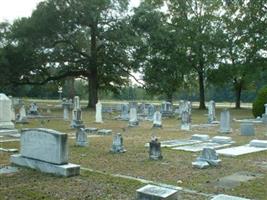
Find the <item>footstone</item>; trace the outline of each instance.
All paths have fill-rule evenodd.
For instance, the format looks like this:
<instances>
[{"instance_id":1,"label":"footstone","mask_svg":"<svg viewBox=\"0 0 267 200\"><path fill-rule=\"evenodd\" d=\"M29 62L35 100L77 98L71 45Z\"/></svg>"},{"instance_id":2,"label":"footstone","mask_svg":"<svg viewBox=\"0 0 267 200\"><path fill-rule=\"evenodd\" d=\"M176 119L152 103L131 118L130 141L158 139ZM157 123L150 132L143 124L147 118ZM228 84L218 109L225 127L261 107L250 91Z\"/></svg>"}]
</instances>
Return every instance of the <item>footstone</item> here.
<instances>
[{"instance_id":1,"label":"footstone","mask_svg":"<svg viewBox=\"0 0 267 200\"><path fill-rule=\"evenodd\" d=\"M17 165L28 167L39 170L46 173L50 173L58 175L67 177L79 175L80 173L80 165L73 164L69 163L61 165L55 164L50 163L38 160L27 158L19 154L15 155L11 155L11 162Z\"/></svg>"},{"instance_id":2,"label":"footstone","mask_svg":"<svg viewBox=\"0 0 267 200\"><path fill-rule=\"evenodd\" d=\"M249 200L251 199L244 198L233 196L226 195L222 194L220 194L211 199L212 200Z\"/></svg>"},{"instance_id":3,"label":"footstone","mask_svg":"<svg viewBox=\"0 0 267 200\"><path fill-rule=\"evenodd\" d=\"M108 129L101 129L97 131L97 134L102 135L111 135L112 134L112 130Z\"/></svg>"},{"instance_id":4,"label":"footstone","mask_svg":"<svg viewBox=\"0 0 267 200\"><path fill-rule=\"evenodd\" d=\"M242 136L253 136L255 135L255 131L253 123L249 122L243 122L245 123L241 123L240 126L240 131Z\"/></svg>"},{"instance_id":5,"label":"footstone","mask_svg":"<svg viewBox=\"0 0 267 200\"><path fill-rule=\"evenodd\" d=\"M8 166L6 167L0 167L0 175L3 174L8 174L17 172L19 170L15 167Z\"/></svg>"},{"instance_id":6,"label":"footstone","mask_svg":"<svg viewBox=\"0 0 267 200\"><path fill-rule=\"evenodd\" d=\"M178 195L178 191L173 189L163 187L152 185L149 184L141 188L136 191L137 193L137 200L177 200Z\"/></svg>"}]
</instances>

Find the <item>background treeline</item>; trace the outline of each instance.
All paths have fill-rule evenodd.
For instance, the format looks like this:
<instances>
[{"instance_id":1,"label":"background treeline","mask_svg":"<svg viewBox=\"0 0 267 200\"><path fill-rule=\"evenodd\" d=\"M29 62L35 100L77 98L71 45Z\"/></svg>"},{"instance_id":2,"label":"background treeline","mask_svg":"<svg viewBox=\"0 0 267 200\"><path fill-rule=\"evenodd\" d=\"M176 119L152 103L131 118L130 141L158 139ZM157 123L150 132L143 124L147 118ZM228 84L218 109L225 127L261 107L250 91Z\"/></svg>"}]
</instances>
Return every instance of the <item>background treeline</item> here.
<instances>
[{"instance_id":1,"label":"background treeline","mask_svg":"<svg viewBox=\"0 0 267 200\"><path fill-rule=\"evenodd\" d=\"M38 4L30 17L15 20L12 24L0 22L0 83L1 91L17 96L25 96L41 98L57 98L59 85L63 87L63 97L78 95L88 100L88 107L94 107L98 99L159 99L171 101L181 99L198 100L200 110L205 108L205 101L212 99L219 101L234 101L236 109L241 107L241 101L251 101L260 87L267 84L267 4L266 0L191 0L181 1L159 0L142 0L139 6L133 9L129 8L129 0L46 0ZM133 74L142 74L142 80L137 79ZM133 79L140 87L131 87Z\"/></svg>"}]
</instances>

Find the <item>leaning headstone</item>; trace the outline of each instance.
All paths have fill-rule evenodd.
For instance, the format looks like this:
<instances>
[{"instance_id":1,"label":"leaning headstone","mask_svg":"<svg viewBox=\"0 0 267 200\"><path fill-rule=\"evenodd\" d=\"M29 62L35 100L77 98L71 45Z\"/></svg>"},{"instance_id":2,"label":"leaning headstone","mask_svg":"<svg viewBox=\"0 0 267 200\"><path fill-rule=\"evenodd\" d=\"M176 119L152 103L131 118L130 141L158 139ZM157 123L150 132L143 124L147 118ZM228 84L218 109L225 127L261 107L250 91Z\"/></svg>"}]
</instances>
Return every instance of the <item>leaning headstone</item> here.
<instances>
[{"instance_id":1,"label":"leaning headstone","mask_svg":"<svg viewBox=\"0 0 267 200\"><path fill-rule=\"evenodd\" d=\"M95 119L96 121L94 122L99 123L103 123L102 116L102 105L100 101L98 101L98 103L96 105L96 114Z\"/></svg>"},{"instance_id":2,"label":"leaning headstone","mask_svg":"<svg viewBox=\"0 0 267 200\"><path fill-rule=\"evenodd\" d=\"M208 123L211 123L215 121L216 120L215 107L215 102L214 101L210 101L208 105Z\"/></svg>"},{"instance_id":3,"label":"leaning headstone","mask_svg":"<svg viewBox=\"0 0 267 200\"><path fill-rule=\"evenodd\" d=\"M232 131L230 125L230 114L229 110L225 109L221 112L220 124L220 128L219 132L222 133L226 133L226 134L231 132Z\"/></svg>"},{"instance_id":4,"label":"leaning headstone","mask_svg":"<svg viewBox=\"0 0 267 200\"><path fill-rule=\"evenodd\" d=\"M240 125L240 131L242 136L254 136L255 134L254 124L251 122L242 122Z\"/></svg>"},{"instance_id":5,"label":"leaning headstone","mask_svg":"<svg viewBox=\"0 0 267 200\"><path fill-rule=\"evenodd\" d=\"M1 93L0 94L0 129L13 129L14 127L14 123L10 120L12 120L12 114L11 101L5 94Z\"/></svg>"},{"instance_id":6,"label":"leaning headstone","mask_svg":"<svg viewBox=\"0 0 267 200\"><path fill-rule=\"evenodd\" d=\"M157 186L148 184L148 185L145 186L137 190L136 189L137 195L137 200L177 200L178 195L178 191L173 189L160 186Z\"/></svg>"},{"instance_id":7,"label":"leaning headstone","mask_svg":"<svg viewBox=\"0 0 267 200\"><path fill-rule=\"evenodd\" d=\"M26 113L26 110L24 105L22 105L19 110L18 120L17 118L16 123L26 124L29 123L28 120Z\"/></svg>"},{"instance_id":8,"label":"leaning headstone","mask_svg":"<svg viewBox=\"0 0 267 200\"><path fill-rule=\"evenodd\" d=\"M118 133L113 137L113 141L112 146L110 151L113 153L123 153L127 151L124 148L123 143L123 139L121 134L119 133Z\"/></svg>"},{"instance_id":9,"label":"leaning headstone","mask_svg":"<svg viewBox=\"0 0 267 200\"><path fill-rule=\"evenodd\" d=\"M265 108L265 112L262 116L262 121L263 123L267 123L267 104L264 104Z\"/></svg>"},{"instance_id":10,"label":"leaning headstone","mask_svg":"<svg viewBox=\"0 0 267 200\"><path fill-rule=\"evenodd\" d=\"M192 162L192 166L201 169L206 168L210 166L218 166L221 161L218 157L218 155L215 150L215 149L208 147L207 147L203 149L202 152L201 156L197 158L198 159L194 162Z\"/></svg>"},{"instance_id":11,"label":"leaning headstone","mask_svg":"<svg viewBox=\"0 0 267 200\"><path fill-rule=\"evenodd\" d=\"M156 137L153 137L149 144L149 158L152 160L159 160L163 158L161 152L161 144Z\"/></svg>"},{"instance_id":12,"label":"leaning headstone","mask_svg":"<svg viewBox=\"0 0 267 200\"><path fill-rule=\"evenodd\" d=\"M188 111L183 111L181 117L181 130L184 130L189 131L191 127L191 117Z\"/></svg>"},{"instance_id":13,"label":"leaning headstone","mask_svg":"<svg viewBox=\"0 0 267 200\"><path fill-rule=\"evenodd\" d=\"M130 108L129 124L129 127L133 127L138 125L139 123L137 116L137 112L136 108Z\"/></svg>"},{"instance_id":14,"label":"leaning headstone","mask_svg":"<svg viewBox=\"0 0 267 200\"><path fill-rule=\"evenodd\" d=\"M153 127L156 128L162 128L162 116L160 112L158 111L157 110L154 114L153 121Z\"/></svg>"},{"instance_id":15,"label":"leaning headstone","mask_svg":"<svg viewBox=\"0 0 267 200\"><path fill-rule=\"evenodd\" d=\"M84 128L78 128L76 132L76 144L77 146L81 146L83 147L88 146L88 142L87 133Z\"/></svg>"},{"instance_id":16,"label":"leaning headstone","mask_svg":"<svg viewBox=\"0 0 267 200\"><path fill-rule=\"evenodd\" d=\"M38 111L38 107L36 103L34 102L30 104L29 113L29 115L39 115Z\"/></svg>"},{"instance_id":17,"label":"leaning headstone","mask_svg":"<svg viewBox=\"0 0 267 200\"><path fill-rule=\"evenodd\" d=\"M71 176L79 175L80 171L80 166L74 164L68 163L68 152L67 139L68 135L54 130L48 129L36 128L38 129L26 129L22 130L20 144L21 149L19 154L11 155L11 162L17 165L24 166L39 170L43 172L56 174L68 177Z\"/></svg>"}]
</instances>

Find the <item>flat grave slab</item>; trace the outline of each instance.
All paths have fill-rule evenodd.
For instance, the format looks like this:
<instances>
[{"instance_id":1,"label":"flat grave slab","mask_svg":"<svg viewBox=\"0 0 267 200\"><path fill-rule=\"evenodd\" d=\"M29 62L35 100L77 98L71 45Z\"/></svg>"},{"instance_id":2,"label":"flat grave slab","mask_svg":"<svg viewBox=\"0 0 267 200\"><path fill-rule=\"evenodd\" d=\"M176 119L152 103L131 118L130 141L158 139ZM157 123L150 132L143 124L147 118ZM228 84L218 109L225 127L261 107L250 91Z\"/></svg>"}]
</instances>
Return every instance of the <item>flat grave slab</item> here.
<instances>
[{"instance_id":1,"label":"flat grave slab","mask_svg":"<svg viewBox=\"0 0 267 200\"><path fill-rule=\"evenodd\" d=\"M228 176L221 178L216 182L215 181L215 186L222 188L228 189L232 189L233 188L241 185L241 183L247 182L254 179L259 178L263 176L262 174L252 173L253 172L241 171L243 172L238 172Z\"/></svg>"},{"instance_id":2,"label":"flat grave slab","mask_svg":"<svg viewBox=\"0 0 267 200\"><path fill-rule=\"evenodd\" d=\"M227 147L231 145L232 144L223 144L211 142L204 142L206 143L201 143L197 144L189 145L177 147L171 148L174 150L180 150L192 152L198 152L203 150L203 148L207 147L211 147L215 149L217 149Z\"/></svg>"},{"instance_id":3,"label":"flat grave slab","mask_svg":"<svg viewBox=\"0 0 267 200\"><path fill-rule=\"evenodd\" d=\"M7 152L12 152L13 153L18 152L18 149L13 148L15 149L10 149L0 148L0 151Z\"/></svg>"},{"instance_id":4,"label":"flat grave slab","mask_svg":"<svg viewBox=\"0 0 267 200\"><path fill-rule=\"evenodd\" d=\"M252 153L263 151L266 151L267 149L267 140L252 140L250 143L250 144L240 146L229 148L218 150L216 152L221 155L233 157L247 154Z\"/></svg>"},{"instance_id":5,"label":"flat grave slab","mask_svg":"<svg viewBox=\"0 0 267 200\"><path fill-rule=\"evenodd\" d=\"M3 167L0 167L0 174L6 174L15 173L19 170L15 167L7 166Z\"/></svg>"},{"instance_id":6,"label":"flat grave slab","mask_svg":"<svg viewBox=\"0 0 267 200\"><path fill-rule=\"evenodd\" d=\"M212 200L249 200L251 199L244 198L233 196L221 194L218 195L211 199Z\"/></svg>"},{"instance_id":7,"label":"flat grave slab","mask_svg":"<svg viewBox=\"0 0 267 200\"><path fill-rule=\"evenodd\" d=\"M148 184L148 185L145 186L141 188L136 191L137 193L137 200L177 200L178 191L173 189Z\"/></svg>"},{"instance_id":8,"label":"flat grave slab","mask_svg":"<svg viewBox=\"0 0 267 200\"><path fill-rule=\"evenodd\" d=\"M111 135L112 134L112 130L110 129L101 129L97 131L97 134L102 135Z\"/></svg>"}]
</instances>

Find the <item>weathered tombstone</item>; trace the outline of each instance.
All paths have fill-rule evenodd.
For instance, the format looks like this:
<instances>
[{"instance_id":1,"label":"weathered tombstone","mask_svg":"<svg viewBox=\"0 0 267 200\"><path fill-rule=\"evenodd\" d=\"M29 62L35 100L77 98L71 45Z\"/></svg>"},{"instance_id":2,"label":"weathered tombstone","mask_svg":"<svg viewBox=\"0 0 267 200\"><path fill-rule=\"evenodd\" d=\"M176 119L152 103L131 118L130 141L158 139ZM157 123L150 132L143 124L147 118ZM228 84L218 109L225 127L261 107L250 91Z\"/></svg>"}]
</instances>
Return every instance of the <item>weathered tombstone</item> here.
<instances>
[{"instance_id":1,"label":"weathered tombstone","mask_svg":"<svg viewBox=\"0 0 267 200\"><path fill-rule=\"evenodd\" d=\"M122 104L121 107L122 107L121 112L121 116L120 116L122 120L129 120L129 105L127 104Z\"/></svg>"},{"instance_id":2,"label":"weathered tombstone","mask_svg":"<svg viewBox=\"0 0 267 200\"><path fill-rule=\"evenodd\" d=\"M26 129L22 130L20 144L21 149L19 154L11 155L11 162L17 165L24 166L40 170L41 172L51 173L68 177L69 176L79 175L80 171L80 166L74 164L68 163L68 150L67 141L68 135L64 133L58 132L54 130L48 129L36 128L38 129Z\"/></svg>"},{"instance_id":3,"label":"weathered tombstone","mask_svg":"<svg viewBox=\"0 0 267 200\"><path fill-rule=\"evenodd\" d=\"M69 111L72 105L72 102L69 101L65 98L63 98L62 106L63 108L63 118L65 121L69 121Z\"/></svg>"},{"instance_id":4,"label":"weathered tombstone","mask_svg":"<svg viewBox=\"0 0 267 200\"><path fill-rule=\"evenodd\" d=\"M84 128L78 128L76 132L76 144L77 146L81 146L83 147L88 146L88 142L87 133Z\"/></svg>"},{"instance_id":5,"label":"weathered tombstone","mask_svg":"<svg viewBox=\"0 0 267 200\"><path fill-rule=\"evenodd\" d=\"M215 107L215 103L213 100L209 102L208 107L208 123L211 123L215 121L216 120Z\"/></svg>"},{"instance_id":6,"label":"weathered tombstone","mask_svg":"<svg viewBox=\"0 0 267 200\"><path fill-rule=\"evenodd\" d=\"M5 94L1 93L0 94L0 129L13 129L14 127L14 125L12 121L12 114L11 101Z\"/></svg>"},{"instance_id":7,"label":"weathered tombstone","mask_svg":"<svg viewBox=\"0 0 267 200\"><path fill-rule=\"evenodd\" d=\"M240 125L240 131L242 136L254 136L255 134L254 124L251 122L242 122Z\"/></svg>"},{"instance_id":8,"label":"weathered tombstone","mask_svg":"<svg viewBox=\"0 0 267 200\"><path fill-rule=\"evenodd\" d=\"M152 160L161 160L163 158L161 152L161 144L158 140L158 138L154 137L153 137L149 144L149 158Z\"/></svg>"},{"instance_id":9,"label":"weathered tombstone","mask_svg":"<svg viewBox=\"0 0 267 200\"><path fill-rule=\"evenodd\" d=\"M14 123L16 119L15 109L14 100L15 99L11 96L9 96L9 97L11 101L11 119Z\"/></svg>"},{"instance_id":10,"label":"weathered tombstone","mask_svg":"<svg viewBox=\"0 0 267 200\"><path fill-rule=\"evenodd\" d=\"M72 112L72 116L71 127L74 128L84 128L83 122L82 119L82 112L80 107L80 103L79 96L75 96L74 99L74 107Z\"/></svg>"},{"instance_id":11,"label":"weathered tombstone","mask_svg":"<svg viewBox=\"0 0 267 200\"><path fill-rule=\"evenodd\" d=\"M199 168L202 169L211 166L218 166L221 161L218 157L218 155L215 150L215 149L209 147L205 147L202 152L200 158L199 156L195 162L192 162L193 167Z\"/></svg>"},{"instance_id":12,"label":"weathered tombstone","mask_svg":"<svg viewBox=\"0 0 267 200\"><path fill-rule=\"evenodd\" d=\"M130 108L129 124L130 127L133 127L138 125L139 124L137 116L137 112L136 108Z\"/></svg>"},{"instance_id":13,"label":"weathered tombstone","mask_svg":"<svg viewBox=\"0 0 267 200\"><path fill-rule=\"evenodd\" d=\"M262 116L262 121L263 123L267 123L267 104L264 104L265 108L265 112Z\"/></svg>"},{"instance_id":14,"label":"weathered tombstone","mask_svg":"<svg viewBox=\"0 0 267 200\"><path fill-rule=\"evenodd\" d=\"M221 112L220 124L220 128L219 132L221 133L225 133L227 134L231 132L230 122L231 118L230 120L230 114L229 110L225 109Z\"/></svg>"},{"instance_id":15,"label":"weathered tombstone","mask_svg":"<svg viewBox=\"0 0 267 200\"><path fill-rule=\"evenodd\" d=\"M152 121L154 116L155 110L155 106L152 104L151 103L148 107L147 120Z\"/></svg>"},{"instance_id":16,"label":"weathered tombstone","mask_svg":"<svg viewBox=\"0 0 267 200\"><path fill-rule=\"evenodd\" d=\"M103 123L102 116L102 105L100 101L98 101L98 103L96 105L96 113L95 120L96 118L96 123Z\"/></svg>"},{"instance_id":17,"label":"weathered tombstone","mask_svg":"<svg viewBox=\"0 0 267 200\"><path fill-rule=\"evenodd\" d=\"M178 195L178 191L174 189L166 188L166 187L151 185L149 184L141 188L136 191L137 193L137 200L177 200Z\"/></svg>"},{"instance_id":18,"label":"weathered tombstone","mask_svg":"<svg viewBox=\"0 0 267 200\"><path fill-rule=\"evenodd\" d=\"M112 146L110 151L113 153L123 153L127 151L124 149L123 142L123 138L121 134L119 133L118 133L114 135L113 140Z\"/></svg>"},{"instance_id":19,"label":"weathered tombstone","mask_svg":"<svg viewBox=\"0 0 267 200\"><path fill-rule=\"evenodd\" d=\"M162 128L162 118L161 120L162 116L161 113L158 111L157 110L154 114L153 119L153 127L158 128Z\"/></svg>"},{"instance_id":20,"label":"weathered tombstone","mask_svg":"<svg viewBox=\"0 0 267 200\"><path fill-rule=\"evenodd\" d=\"M184 100L180 100L179 103L179 118L181 118L182 114L182 113L184 110L184 103L185 105Z\"/></svg>"},{"instance_id":21,"label":"weathered tombstone","mask_svg":"<svg viewBox=\"0 0 267 200\"><path fill-rule=\"evenodd\" d=\"M38 107L36 103L34 102L30 104L29 113L29 115L39 115L38 111Z\"/></svg>"},{"instance_id":22,"label":"weathered tombstone","mask_svg":"<svg viewBox=\"0 0 267 200\"><path fill-rule=\"evenodd\" d=\"M188 111L183 111L181 117L181 130L184 130L189 131L191 127L191 117Z\"/></svg>"},{"instance_id":23,"label":"weathered tombstone","mask_svg":"<svg viewBox=\"0 0 267 200\"><path fill-rule=\"evenodd\" d=\"M19 115L17 121L16 119L16 123L20 123L25 124L23 123L28 123L27 115L26 114L26 110L24 105L22 105L19 110Z\"/></svg>"},{"instance_id":24,"label":"weathered tombstone","mask_svg":"<svg viewBox=\"0 0 267 200\"><path fill-rule=\"evenodd\" d=\"M166 117L171 116L173 111L172 110L172 104L170 102L166 102L166 101L162 103L161 106L161 110L162 116Z\"/></svg>"}]
</instances>

